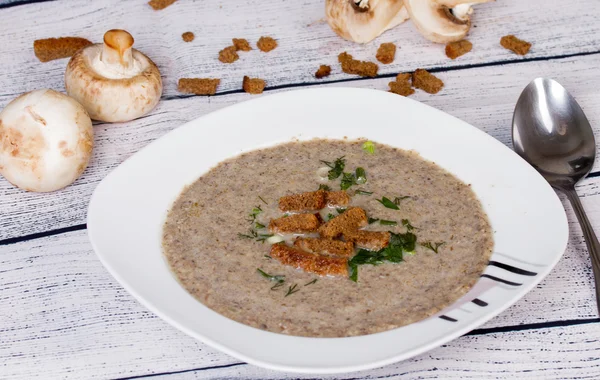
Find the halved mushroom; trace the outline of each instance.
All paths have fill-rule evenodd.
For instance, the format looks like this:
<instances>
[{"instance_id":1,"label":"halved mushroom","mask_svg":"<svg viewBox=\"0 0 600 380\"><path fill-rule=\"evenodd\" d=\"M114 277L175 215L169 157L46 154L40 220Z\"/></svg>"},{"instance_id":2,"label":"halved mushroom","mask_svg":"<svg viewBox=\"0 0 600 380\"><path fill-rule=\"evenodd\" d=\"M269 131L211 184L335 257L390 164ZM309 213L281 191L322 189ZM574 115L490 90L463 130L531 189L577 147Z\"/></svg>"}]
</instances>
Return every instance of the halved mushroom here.
<instances>
[{"instance_id":1,"label":"halved mushroom","mask_svg":"<svg viewBox=\"0 0 600 380\"><path fill-rule=\"evenodd\" d=\"M470 17L473 12L472 6L476 4L491 2L496 0L404 0L404 4L417 30L426 38L434 42L441 43L445 43L462 40L468 32L471 26Z\"/></svg>"},{"instance_id":2,"label":"halved mushroom","mask_svg":"<svg viewBox=\"0 0 600 380\"><path fill-rule=\"evenodd\" d=\"M83 105L92 119L109 122L120 122L132 120L146 114L156 106L162 93L162 85L160 73L153 61L140 52L132 48L134 41L133 37L127 32L123 30L110 30L104 34L104 43L91 45L80 50L72 57L67 66L65 77L65 85L67 93Z\"/></svg>"},{"instance_id":3,"label":"halved mushroom","mask_svg":"<svg viewBox=\"0 0 600 380\"><path fill-rule=\"evenodd\" d=\"M403 5L403 0L326 0L326 12L327 20L331 28L339 35L348 40L360 43L366 43L374 39L386 31L400 24L409 18L408 14Z\"/></svg>"},{"instance_id":4,"label":"halved mushroom","mask_svg":"<svg viewBox=\"0 0 600 380\"><path fill-rule=\"evenodd\" d=\"M57 190L74 182L87 166L93 149L93 137L92 122L84 108L72 98L50 89L41 89L24 94L10 102L0 113L0 172L9 182L27 191L46 192Z\"/></svg>"}]
</instances>

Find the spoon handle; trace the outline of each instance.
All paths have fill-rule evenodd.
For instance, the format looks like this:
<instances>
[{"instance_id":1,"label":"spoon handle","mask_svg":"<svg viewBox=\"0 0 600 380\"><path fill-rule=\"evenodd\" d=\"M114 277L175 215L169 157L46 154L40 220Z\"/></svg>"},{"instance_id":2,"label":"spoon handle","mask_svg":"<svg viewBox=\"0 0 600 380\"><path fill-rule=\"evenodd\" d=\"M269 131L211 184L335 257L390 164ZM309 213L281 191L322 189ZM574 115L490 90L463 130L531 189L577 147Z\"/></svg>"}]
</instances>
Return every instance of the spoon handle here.
<instances>
[{"instance_id":1,"label":"spoon handle","mask_svg":"<svg viewBox=\"0 0 600 380\"><path fill-rule=\"evenodd\" d=\"M597 306L600 314L600 244L594 231L589 221L578 196L574 189L562 189L571 203L581 227L591 259L592 266L595 279L596 297Z\"/></svg>"}]
</instances>

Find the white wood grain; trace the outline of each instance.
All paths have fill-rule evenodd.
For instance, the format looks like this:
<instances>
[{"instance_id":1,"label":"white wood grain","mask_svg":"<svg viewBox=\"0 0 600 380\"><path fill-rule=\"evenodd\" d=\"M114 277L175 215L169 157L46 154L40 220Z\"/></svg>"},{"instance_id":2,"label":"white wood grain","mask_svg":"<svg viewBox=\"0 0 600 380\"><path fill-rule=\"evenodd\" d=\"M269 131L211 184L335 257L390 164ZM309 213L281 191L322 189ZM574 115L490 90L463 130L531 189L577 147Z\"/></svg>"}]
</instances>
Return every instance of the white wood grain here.
<instances>
[{"instance_id":1,"label":"white wood grain","mask_svg":"<svg viewBox=\"0 0 600 380\"><path fill-rule=\"evenodd\" d=\"M42 373L44 378L112 378L224 365L239 362L184 335L153 315L132 298L104 269L91 248L85 231L78 231L0 247L0 378L27 379ZM534 363L542 358L549 363L556 362L565 369L556 373L573 375L579 371L571 361L579 361L589 374L600 374L600 363L582 363L592 354L599 355L600 323L580 327L463 338L443 348L400 365L392 366L374 374L410 373L416 377L433 367L448 367L444 373L467 376L466 370L477 370L473 377L499 370L516 373L527 368L541 372L544 367ZM590 319L595 317L591 274L580 232L572 226L569 248L555 270L536 288L515 305L483 326L484 328L561 320ZM275 377L276 374L245 368L238 376ZM591 215L596 228L600 228L600 206ZM584 198L590 203L600 205L600 194ZM589 180L585 186L598 187L600 179ZM220 372L210 372L208 377L218 376ZM559 358L561 352L568 356ZM229 372L221 377L228 378Z\"/></svg>"},{"instance_id":2,"label":"white wood grain","mask_svg":"<svg viewBox=\"0 0 600 380\"><path fill-rule=\"evenodd\" d=\"M0 240L85 223L86 211L90 195L97 184L112 169L148 143L186 122L220 108L252 98L249 94L232 94L213 97L197 97L162 101L150 115L129 123L119 124L103 124L95 126L95 148L90 165L81 178L65 189L49 194L26 193L12 186L0 177L0 208L2 215L0 219ZM437 73L446 83L445 89L437 95L430 95L418 90L413 98L452 114L480 128L504 143L510 145L510 127L514 105L521 91L529 81L537 76L551 76L563 83L575 96L585 111L596 132L600 134L600 73L598 65L599 55L575 57L558 60L486 67ZM390 79L382 78L339 83L334 86L349 86L387 90ZM390 128L402 125L402 115L398 115L398 120L390 120ZM594 168L600 168L600 161Z\"/></svg>"},{"instance_id":3,"label":"white wood grain","mask_svg":"<svg viewBox=\"0 0 600 380\"><path fill-rule=\"evenodd\" d=\"M32 45L35 39L63 36L79 36L100 42L106 29L125 28L134 35L137 47L157 62L163 74L166 96L177 95L177 78L194 76L223 78L219 91L240 90L243 75L265 77L269 87L292 83L316 82L313 75L320 64L331 64L334 72L328 80L348 78L338 67L336 55L345 50L360 59L373 60L379 43L392 41L400 46L394 64L380 66L380 74L414 70L419 67L444 67L522 59L498 45L502 36L513 33L534 44L527 58L600 51L600 3L596 0L579 0L566 5L562 0L502 0L477 7L473 20L474 26L469 36L474 45L472 52L454 61L445 57L443 45L433 44L422 37L409 22L386 33L368 45L358 45L339 38L323 20L325 0L288 1L261 1L181 0L161 11L154 11L143 1L74 1L62 0L18 6L0 10L0 37L3 42L0 57L0 108L20 92L46 87L62 90L66 59L42 64L33 56ZM237 62L227 66L217 60L219 50L231 44L231 37L247 38L254 44L261 35L270 35L279 40L279 48L267 54L257 50L242 54ZM192 43L182 42L181 33L193 31L197 37Z\"/></svg>"}]
</instances>

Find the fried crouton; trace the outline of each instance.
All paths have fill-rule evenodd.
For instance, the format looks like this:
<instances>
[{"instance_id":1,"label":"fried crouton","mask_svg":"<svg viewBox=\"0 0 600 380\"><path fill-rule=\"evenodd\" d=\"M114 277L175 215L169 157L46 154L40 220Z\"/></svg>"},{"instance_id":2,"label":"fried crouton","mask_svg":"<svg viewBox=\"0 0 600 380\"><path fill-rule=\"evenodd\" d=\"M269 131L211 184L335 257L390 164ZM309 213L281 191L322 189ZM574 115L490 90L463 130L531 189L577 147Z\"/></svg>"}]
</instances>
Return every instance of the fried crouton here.
<instances>
[{"instance_id":1,"label":"fried crouton","mask_svg":"<svg viewBox=\"0 0 600 380\"><path fill-rule=\"evenodd\" d=\"M294 214L291 215L271 220L268 227L270 232L275 233L299 233L316 232L321 223L320 217L314 214Z\"/></svg>"},{"instance_id":2,"label":"fried crouton","mask_svg":"<svg viewBox=\"0 0 600 380\"><path fill-rule=\"evenodd\" d=\"M199 95L215 95L217 88L220 83L220 79L208 78L181 78L178 82L178 91L183 93L187 93Z\"/></svg>"},{"instance_id":3,"label":"fried crouton","mask_svg":"<svg viewBox=\"0 0 600 380\"><path fill-rule=\"evenodd\" d=\"M314 273L319 275L344 276L348 276L348 259L343 257L337 257L327 256L311 253L279 243L272 245L270 255L283 264L291 266L295 268L304 270L306 272Z\"/></svg>"},{"instance_id":4,"label":"fried crouton","mask_svg":"<svg viewBox=\"0 0 600 380\"><path fill-rule=\"evenodd\" d=\"M234 46L228 46L219 52L219 61L230 64L238 60L239 59L239 55L237 53L236 47Z\"/></svg>"},{"instance_id":5,"label":"fried crouton","mask_svg":"<svg viewBox=\"0 0 600 380\"><path fill-rule=\"evenodd\" d=\"M249 43L246 39L243 39L233 38L232 41L237 51L243 51L248 52L246 51L251 51L252 49Z\"/></svg>"},{"instance_id":6,"label":"fried crouton","mask_svg":"<svg viewBox=\"0 0 600 380\"><path fill-rule=\"evenodd\" d=\"M257 43L257 47L262 51L265 52L269 52L274 49L278 46L277 41L271 37L265 36L261 36Z\"/></svg>"},{"instance_id":7,"label":"fried crouton","mask_svg":"<svg viewBox=\"0 0 600 380\"><path fill-rule=\"evenodd\" d=\"M80 49L93 43L87 39L76 37L61 37L59 38L52 38L35 40L33 45L35 56L42 62L46 62L58 59L70 57Z\"/></svg>"},{"instance_id":8,"label":"fried crouton","mask_svg":"<svg viewBox=\"0 0 600 380\"><path fill-rule=\"evenodd\" d=\"M508 35L501 38L500 43L503 47L514 52L519 55L524 55L528 53L532 45L528 42L520 39L513 35Z\"/></svg>"},{"instance_id":9,"label":"fried crouton","mask_svg":"<svg viewBox=\"0 0 600 380\"><path fill-rule=\"evenodd\" d=\"M147 3L155 10L161 10L173 4L176 0L151 0Z\"/></svg>"},{"instance_id":10,"label":"fried crouton","mask_svg":"<svg viewBox=\"0 0 600 380\"><path fill-rule=\"evenodd\" d=\"M380 62L384 64L389 64L393 62L395 57L396 49L396 45L392 43L382 43L378 49L377 53L376 54L376 59Z\"/></svg>"},{"instance_id":11,"label":"fried crouton","mask_svg":"<svg viewBox=\"0 0 600 380\"><path fill-rule=\"evenodd\" d=\"M472 49L472 43L467 40L461 40L459 41L451 42L446 45L445 50L446 56L452 59L455 59L471 51Z\"/></svg>"},{"instance_id":12,"label":"fried crouton","mask_svg":"<svg viewBox=\"0 0 600 380\"><path fill-rule=\"evenodd\" d=\"M322 237L329 238L335 238L348 231L356 230L367 225L368 223L368 219L366 213L362 208L356 207L351 207L340 215L330 220L319 228L318 231Z\"/></svg>"},{"instance_id":13,"label":"fried crouton","mask_svg":"<svg viewBox=\"0 0 600 380\"><path fill-rule=\"evenodd\" d=\"M338 55L338 61L341 63L342 71L349 74L354 74L359 75L365 77L373 77L377 76L378 69L378 65L372 62L354 60L350 54L343 52Z\"/></svg>"},{"instance_id":14,"label":"fried crouton","mask_svg":"<svg viewBox=\"0 0 600 380\"><path fill-rule=\"evenodd\" d=\"M305 251L313 253L347 257L352 256L354 252L354 244L351 242L346 242L337 240L318 238L297 238L294 242L294 246Z\"/></svg>"},{"instance_id":15,"label":"fried crouton","mask_svg":"<svg viewBox=\"0 0 600 380\"><path fill-rule=\"evenodd\" d=\"M329 76L331 72L331 67L327 65L320 65L320 66L316 73L315 72L315 77L318 79L320 79L324 77Z\"/></svg>"},{"instance_id":16,"label":"fried crouton","mask_svg":"<svg viewBox=\"0 0 600 380\"><path fill-rule=\"evenodd\" d=\"M195 36L193 32L186 32L182 34L182 38L184 42L190 42L194 40Z\"/></svg>"},{"instance_id":17,"label":"fried crouton","mask_svg":"<svg viewBox=\"0 0 600 380\"><path fill-rule=\"evenodd\" d=\"M427 71L423 69L417 69L412 76L412 85L417 88L421 89L426 92L431 94L435 94L439 92L445 84L441 80L433 75Z\"/></svg>"},{"instance_id":18,"label":"fried crouton","mask_svg":"<svg viewBox=\"0 0 600 380\"><path fill-rule=\"evenodd\" d=\"M327 191L325 195L326 205L329 206L347 206L350 201L350 197L344 189L340 191Z\"/></svg>"},{"instance_id":19,"label":"fried crouton","mask_svg":"<svg viewBox=\"0 0 600 380\"><path fill-rule=\"evenodd\" d=\"M381 232L358 230L350 230L343 233L345 239L350 242L354 243L358 248L362 248L373 251L377 251L383 249L389 244L390 236L390 232Z\"/></svg>"},{"instance_id":20,"label":"fried crouton","mask_svg":"<svg viewBox=\"0 0 600 380\"><path fill-rule=\"evenodd\" d=\"M390 92L400 95L405 96L413 95L415 91L412 87L410 82L411 74L407 73L399 73L396 78L396 81L392 82L389 82Z\"/></svg>"},{"instance_id":21,"label":"fried crouton","mask_svg":"<svg viewBox=\"0 0 600 380\"><path fill-rule=\"evenodd\" d=\"M264 90L266 83L263 79L257 78L251 78L247 76L243 76L243 90L248 93L253 94L261 94Z\"/></svg>"},{"instance_id":22,"label":"fried crouton","mask_svg":"<svg viewBox=\"0 0 600 380\"><path fill-rule=\"evenodd\" d=\"M279 209L284 212L293 211L291 212L308 211L314 211L322 209L326 206L326 192L323 190L317 190L317 191L301 193L282 197L279 200Z\"/></svg>"}]
</instances>

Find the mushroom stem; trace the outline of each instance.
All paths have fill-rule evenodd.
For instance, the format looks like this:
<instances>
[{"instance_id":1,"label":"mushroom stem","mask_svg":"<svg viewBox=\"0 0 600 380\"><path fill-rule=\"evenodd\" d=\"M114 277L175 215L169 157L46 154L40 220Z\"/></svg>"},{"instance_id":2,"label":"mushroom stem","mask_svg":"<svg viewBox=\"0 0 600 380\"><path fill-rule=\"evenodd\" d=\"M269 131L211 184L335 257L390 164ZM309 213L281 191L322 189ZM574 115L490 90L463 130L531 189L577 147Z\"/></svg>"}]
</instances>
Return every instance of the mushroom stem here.
<instances>
[{"instance_id":1,"label":"mushroom stem","mask_svg":"<svg viewBox=\"0 0 600 380\"><path fill-rule=\"evenodd\" d=\"M132 48L134 41L133 37L125 30L114 29L106 32L104 36L104 43L102 52L100 58L102 62L108 65L113 65L118 64L126 68L128 68L133 62Z\"/></svg>"}]
</instances>

